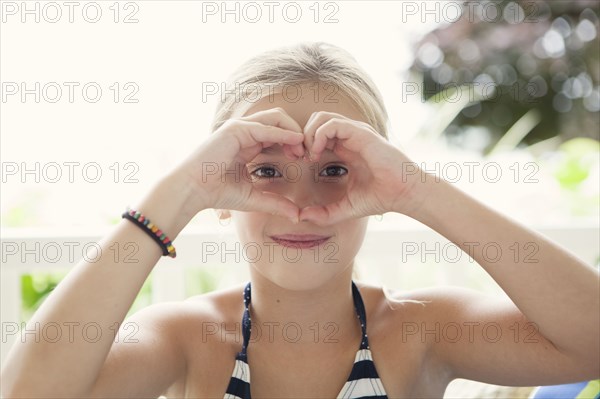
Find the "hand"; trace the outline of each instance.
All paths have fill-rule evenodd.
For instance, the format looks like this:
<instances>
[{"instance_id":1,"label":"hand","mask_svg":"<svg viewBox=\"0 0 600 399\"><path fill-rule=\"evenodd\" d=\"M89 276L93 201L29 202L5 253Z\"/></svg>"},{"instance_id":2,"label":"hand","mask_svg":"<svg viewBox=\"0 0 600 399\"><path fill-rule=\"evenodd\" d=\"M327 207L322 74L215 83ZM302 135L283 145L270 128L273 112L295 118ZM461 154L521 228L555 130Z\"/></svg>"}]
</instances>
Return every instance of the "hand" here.
<instances>
[{"instance_id":1,"label":"hand","mask_svg":"<svg viewBox=\"0 0 600 399\"><path fill-rule=\"evenodd\" d=\"M246 164L251 162L263 149L276 144L282 145L286 156L294 160L304 155L303 139L304 135L300 126L282 108L273 108L244 117L229 119L218 129L187 159L179 166L178 171L187 175L190 183L194 188L194 199L195 203L192 207L198 212L203 209L210 208L233 210L266 212L286 217L295 222L298 221L299 209L292 201L278 194L262 191L255 188L246 168Z\"/></svg>"},{"instance_id":2,"label":"hand","mask_svg":"<svg viewBox=\"0 0 600 399\"><path fill-rule=\"evenodd\" d=\"M318 161L322 152L327 148L333 151L337 156L351 167L346 194L337 202L321 206L312 206L301 209L300 220L307 220L319 225L330 225L347 219L386 213L392 211L403 213L407 212L419 201L414 193L421 171L402 152L388 142L367 123L356 121L335 113L325 112L314 112L304 128L305 139L304 144L312 161ZM405 170L411 171L410 175L405 174Z\"/></svg>"}]
</instances>

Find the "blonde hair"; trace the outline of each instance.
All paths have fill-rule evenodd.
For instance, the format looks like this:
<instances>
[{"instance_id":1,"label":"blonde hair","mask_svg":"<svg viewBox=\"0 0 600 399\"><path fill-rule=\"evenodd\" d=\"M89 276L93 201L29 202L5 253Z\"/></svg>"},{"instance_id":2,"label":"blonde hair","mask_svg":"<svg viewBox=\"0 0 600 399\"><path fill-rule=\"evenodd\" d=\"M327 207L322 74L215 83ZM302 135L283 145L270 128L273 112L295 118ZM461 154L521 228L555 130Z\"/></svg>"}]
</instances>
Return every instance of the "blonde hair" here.
<instances>
[{"instance_id":1,"label":"blonde hair","mask_svg":"<svg viewBox=\"0 0 600 399\"><path fill-rule=\"evenodd\" d=\"M406 303L421 304L424 308L426 305L426 303L431 303L431 301L424 300L404 299L399 299L393 298L390 294L391 290L384 285L383 284L382 289L383 293L386 299L387 304L390 309L395 310L398 308L393 305L402 305Z\"/></svg>"},{"instance_id":2,"label":"blonde hair","mask_svg":"<svg viewBox=\"0 0 600 399\"><path fill-rule=\"evenodd\" d=\"M232 74L225 85L225 92L217 106L213 123L211 127L211 133L218 129L225 121L235 116L243 114L241 104L248 106L249 99L255 101L278 92L288 87L314 83L331 86L351 99L371 126L384 138L388 139L388 115L380 93L371 78L360 66L352 55L344 49L329 43L320 42L301 42L294 45L281 47L264 52L251 58L238 67ZM244 96L240 102L240 93Z\"/></svg>"}]
</instances>

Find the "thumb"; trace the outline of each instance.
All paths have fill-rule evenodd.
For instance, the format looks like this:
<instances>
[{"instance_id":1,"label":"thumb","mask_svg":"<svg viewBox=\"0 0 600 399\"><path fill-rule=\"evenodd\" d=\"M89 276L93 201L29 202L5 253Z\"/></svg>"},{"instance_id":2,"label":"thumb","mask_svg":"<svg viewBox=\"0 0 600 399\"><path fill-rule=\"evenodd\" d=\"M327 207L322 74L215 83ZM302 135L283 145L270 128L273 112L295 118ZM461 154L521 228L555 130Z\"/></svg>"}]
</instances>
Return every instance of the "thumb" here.
<instances>
[{"instance_id":1,"label":"thumb","mask_svg":"<svg viewBox=\"0 0 600 399\"><path fill-rule=\"evenodd\" d=\"M300 209L299 221L310 221L318 225L322 226L334 224L354 217L352 208L346 200L342 200L342 201L326 205L327 206L310 206Z\"/></svg>"},{"instance_id":2,"label":"thumb","mask_svg":"<svg viewBox=\"0 0 600 399\"><path fill-rule=\"evenodd\" d=\"M250 194L249 201L252 205L252 210L268 213L288 218L294 223L297 223L299 219L299 210L295 203L285 197L272 192L252 190Z\"/></svg>"}]
</instances>

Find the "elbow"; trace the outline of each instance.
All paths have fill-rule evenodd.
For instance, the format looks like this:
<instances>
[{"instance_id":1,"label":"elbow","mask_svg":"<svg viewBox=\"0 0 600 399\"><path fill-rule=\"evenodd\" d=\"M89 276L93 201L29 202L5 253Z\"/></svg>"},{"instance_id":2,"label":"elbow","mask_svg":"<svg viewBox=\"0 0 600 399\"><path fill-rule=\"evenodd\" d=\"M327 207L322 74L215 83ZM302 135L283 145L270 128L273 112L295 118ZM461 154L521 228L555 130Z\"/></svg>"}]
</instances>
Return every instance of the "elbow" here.
<instances>
[{"instance_id":1,"label":"elbow","mask_svg":"<svg viewBox=\"0 0 600 399\"><path fill-rule=\"evenodd\" d=\"M580 381L589 380L595 380L599 378L600 374L600 353L591 351L584 355L581 354L570 356L570 362L574 370L577 370L577 377Z\"/></svg>"}]
</instances>

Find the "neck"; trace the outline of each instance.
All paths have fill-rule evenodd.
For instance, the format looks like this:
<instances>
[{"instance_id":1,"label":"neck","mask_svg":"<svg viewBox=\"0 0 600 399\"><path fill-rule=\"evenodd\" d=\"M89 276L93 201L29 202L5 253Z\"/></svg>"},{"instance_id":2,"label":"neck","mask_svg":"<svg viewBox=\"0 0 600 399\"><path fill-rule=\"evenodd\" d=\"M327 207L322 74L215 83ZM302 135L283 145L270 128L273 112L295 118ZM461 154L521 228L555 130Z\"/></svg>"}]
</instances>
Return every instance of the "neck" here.
<instances>
[{"instance_id":1,"label":"neck","mask_svg":"<svg viewBox=\"0 0 600 399\"><path fill-rule=\"evenodd\" d=\"M351 279L352 268L350 266L346 271L316 288L309 290L290 290L280 287L251 268L251 300L250 311L252 322L252 339L257 341L250 345L255 345L260 341L284 344L288 343L301 344L312 344L316 346L338 342L359 342L361 334L360 324L357 318L352 292ZM260 339L255 333L256 325L260 327Z\"/></svg>"}]
</instances>

